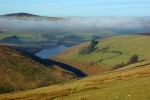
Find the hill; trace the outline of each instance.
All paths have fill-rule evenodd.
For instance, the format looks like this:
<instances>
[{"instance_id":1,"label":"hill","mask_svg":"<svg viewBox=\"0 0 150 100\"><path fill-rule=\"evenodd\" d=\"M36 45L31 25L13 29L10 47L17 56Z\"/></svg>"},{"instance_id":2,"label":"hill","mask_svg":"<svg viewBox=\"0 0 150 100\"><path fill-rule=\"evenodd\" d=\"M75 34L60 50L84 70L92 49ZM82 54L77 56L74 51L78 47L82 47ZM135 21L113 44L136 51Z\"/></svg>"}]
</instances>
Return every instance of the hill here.
<instances>
[{"instance_id":1,"label":"hill","mask_svg":"<svg viewBox=\"0 0 150 100\"><path fill-rule=\"evenodd\" d=\"M12 13L3 15L0 17L6 17L19 19L23 20L27 20L29 17L29 19L33 18L37 20L43 20L44 19L51 20L55 21L53 20L62 20L62 18L58 17L49 17L32 14L26 13L20 12L22 13Z\"/></svg>"},{"instance_id":2,"label":"hill","mask_svg":"<svg viewBox=\"0 0 150 100\"><path fill-rule=\"evenodd\" d=\"M60 67L52 64L48 64L40 63L37 58L33 57L32 56L15 50L9 47L4 46L0 46L0 93L4 93L13 91L17 91L31 89L39 87L47 86L47 85L59 83L64 82L77 77L74 73L68 71L63 69Z\"/></svg>"},{"instance_id":3,"label":"hill","mask_svg":"<svg viewBox=\"0 0 150 100\"><path fill-rule=\"evenodd\" d=\"M110 73L105 73L97 75L84 78L79 80L75 80L62 84L53 85L48 87L41 88L20 92L12 93L1 95L0 96L0 100L11 100L15 99L32 100L54 100L52 99L61 100L149 100L150 94L149 95L150 89L150 63L150 59L146 61L138 62L138 63L127 66L126 65L126 69L123 68L118 70L109 72Z\"/></svg>"},{"instance_id":4,"label":"hill","mask_svg":"<svg viewBox=\"0 0 150 100\"><path fill-rule=\"evenodd\" d=\"M143 60L150 59L150 52L149 54L150 48L150 37L146 35L122 35L120 36L115 36L113 37L100 39L98 45L97 44L97 49L93 52L89 54L83 55L79 55L79 50L80 52L81 48L89 46L90 42L81 44L81 45L74 46L55 56L49 59L51 59L68 64L80 70L86 74L91 75L106 72L110 71L115 65L123 63L127 63L131 56L135 54L138 55L139 59L139 61Z\"/></svg>"},{"instance_id":5,"label":"hill","mask_svg":"<svg viewBox=\"0 0 150 100\"><path fill-rule=\"evenodd\" d=\"M8 17L13 16L18 17L16 16L21 17L38 17L38 15L31 14L27 13L13 13L9 14L6 14L2 16L10 16Z\"/></svg>"},{"instance_id":6,"label":"hill","mask_svg":"<svg viewBox=\"0 0 150 100\"><path fill-rule=\"evenodd\" d=\"M15 36L9 36L11 37L2 38L4 39L0 40L0 42L4 43L15 44L13 43L19 44L24 42L20 40L19 37Z\"/></svg>"}]
</instances>

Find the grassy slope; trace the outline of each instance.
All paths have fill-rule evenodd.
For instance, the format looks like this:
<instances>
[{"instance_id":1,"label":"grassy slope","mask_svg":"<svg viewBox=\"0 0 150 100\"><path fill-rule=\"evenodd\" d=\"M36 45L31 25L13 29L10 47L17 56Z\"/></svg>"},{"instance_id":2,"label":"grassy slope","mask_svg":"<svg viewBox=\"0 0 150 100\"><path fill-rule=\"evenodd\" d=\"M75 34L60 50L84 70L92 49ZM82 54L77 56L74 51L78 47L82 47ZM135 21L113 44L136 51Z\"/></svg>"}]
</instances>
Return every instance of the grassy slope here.
<instances>
[{"instance_id":1,"label":"grassy slope","mask_svg":"<svg viewBox=\"0 0 150 100\"><path fill-rule=\"evenodd\" d=\"M149 95L150 89L150 61L148 60L149 61L145 61L134 64L126 67L126 69L121 69L107 73L97 75L88 77L78 80L74 80L70 82L64 84L60 84L42 88L40 88L32 90L19 92L1 95L0 94L0 98L1 100L16 99L39 100L49 100L53 99L60 100L149 100L150 98L150 93Z\"/></svg>"},{"instance_id":2,"label":"grassy slope","mask_svg":"<svg viewBox=\"0 0 150 100\"><path fill-rule=\"evenodd\" d=\"M74 74L68 71L64 70L57 66L53 65L46 66L32 59L31 60L31 56L24 54L18 51L17 51L5 46L0 46L0 86L3 87L7 86L14 87L15 89L15 91L22 90L30 89L39 87L44 86L46 86L51 84L63 82L74 78L76 77Z\"/></svg>"},{"instance_id":3,"label":"grassy slope","mask_svg":"<svg viewBox=\"0 0 150 100\"><path fill-rule=\"evenodd\" d=\"M51 58L57 61L60 61L71 65L81 70L87 74L89 74L89 75L108 71L112 67L117 64L119 64L123 62L126 63L133 54L137 54L139 56L139 60L141 60L150 59L150 52L149 54L150 48L150 36L138 35L121 35L123 36L118 36L107 38L102 39L99 41L98 48L96 51L90 54L86 55L79 55L78 53L80 49L80 48L85 47L90 44L88 43L86 43L79 45L73 47L68 49L62 53L57 55L57 56ZM119 52L123 53L121 54L117 53Z\"/></svg>"}]
</instances>

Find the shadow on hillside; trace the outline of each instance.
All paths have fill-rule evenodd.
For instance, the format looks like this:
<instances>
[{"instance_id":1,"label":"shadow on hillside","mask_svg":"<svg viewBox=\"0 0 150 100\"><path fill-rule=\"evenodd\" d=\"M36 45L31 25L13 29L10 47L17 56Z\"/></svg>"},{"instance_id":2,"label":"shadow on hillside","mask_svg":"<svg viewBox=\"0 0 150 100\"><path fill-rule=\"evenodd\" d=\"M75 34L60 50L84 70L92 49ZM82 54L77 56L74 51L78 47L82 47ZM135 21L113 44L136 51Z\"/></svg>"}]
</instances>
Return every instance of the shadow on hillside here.
<instances>
[{"instance_id":1,"label":"shadow on hillside","mask_svg":"<svg viewBox=\"0 0 150 100\"><path fill-rule=\"evenodd\" d=\"M55 60L46 59L42 59L38 57L35 56L37 61L45 65L49 66L50 65L54 65L52 64L57 65L60 67L64 69L72 72L78 76L79 77L83 77L88 76L86 74L79 70L70 65L64 63L53 61ZM35 59L35 58L34 57L34 59ZM37 60L37 58L38 58L38 59Z\"/></svg>"},{"instance_id":2,"label":"shadow on hillside","mask_svg":"<svg viewBox=\"0 0 150 100\"><path fill-rule=\"evenodd\" d=\"M86 74L79 70L70 65L64 63L53 61L55 60L46 59L42 59L38 57L33 55L32 58L33 59L47 66L52 66L54 63L54 65L58 65L60 67L64 69L72 72L78 76L79 77L83 77L88 76Z\"/></svg>"},{"instance_id":3,"label":"shadow on hillside","mask_svg":"<svg viewBox=\"0 0 150 100\"><path fill-rule=\"evenodd\" d=\"M83 77L88 76L86 74L79 70L70 65L64 63L58 62L52 60L46 59L41 59L41 58L34 55L32 55L26 52L24 52L24 56L34 59L36 61L49 67L53 65L57 65L62 68L66 70L70 71L77 75L79 77Z\"/></svg>"},{"instance_id":4,"label":"shadow on hillside","mask_svg":"<svg viewBox=\"0 0 150 100\"><path fill-rule=\"evenodd\" d=\"M86 74L79 70L70 65L64 63L58 62L48 59L43 59L34 55L30 54L27 52L24 51L18 50L21 51L22 55L23 55L36 61L42 64L47 66L48 67L52 66L53 65L57 65L62 68L66 70L70 71L77 75L79 77L83 77L88 76ZM18 49L12 48L13 49L17 50Z\"/></svg>"},{"instance_id":5,"label":"shadow on hillside","mask_svg":"<svg viewBox=\"0 0 150 100\"><path fill-rule=\"evenodd\" d=\"M81 77L83 77L88 76L86 74L79 70L67 64L59 62L53 61L54 60L45 59L45 61L48 61L46 62L51 63L59 66L63 68L64 69L68 70L74 73L78 76Z\"/></svg>"}]
</instances>

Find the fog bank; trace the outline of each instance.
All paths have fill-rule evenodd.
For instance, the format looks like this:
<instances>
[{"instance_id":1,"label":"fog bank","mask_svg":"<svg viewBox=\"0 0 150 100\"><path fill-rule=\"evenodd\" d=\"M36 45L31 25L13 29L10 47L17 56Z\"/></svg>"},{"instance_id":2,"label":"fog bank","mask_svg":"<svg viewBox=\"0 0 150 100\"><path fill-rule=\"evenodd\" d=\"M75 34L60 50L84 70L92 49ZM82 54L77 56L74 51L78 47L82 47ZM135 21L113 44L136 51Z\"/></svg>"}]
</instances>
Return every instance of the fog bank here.
<instances>
[{"instance_id":1,"label":"fog bank","mask_svg":"<svg viewBox=\"0 0 150 100\"><path fill-rule=\"evenodd\" d=\"M35 33L42 33L53 34L70 33L77 33L75 34L85 33L89 34L91 33L100 34L104 34L108 32L108 33L113 34L117 33L121 34L126 33L135 33L150 32L150 18L148 17L93 17L89 18L81 17L69 17L63 18L63 20L52 21L44 19L38 20L34 19L34 16L33 18L23 19L10 18L0 17L0 30L5 30L13 32L22 32L22 33L26 32Z\"/></svg>"}]
</instances>

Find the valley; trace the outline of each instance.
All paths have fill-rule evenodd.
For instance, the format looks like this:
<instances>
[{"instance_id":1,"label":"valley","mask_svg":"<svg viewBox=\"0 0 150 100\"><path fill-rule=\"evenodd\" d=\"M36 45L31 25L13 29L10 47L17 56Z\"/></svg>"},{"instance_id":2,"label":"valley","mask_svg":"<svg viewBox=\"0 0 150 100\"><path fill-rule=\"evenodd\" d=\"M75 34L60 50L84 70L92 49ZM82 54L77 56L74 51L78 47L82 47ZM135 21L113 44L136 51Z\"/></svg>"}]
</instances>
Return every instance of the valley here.
<instances>
[{"instance_id":1,"label":"valley","mask_svg":"<svg viewBox=\"0 0 150 100\"><path fill-rule=\"evenodd\" d=\"M22 52L6 46L0 46L0 50L1 72L0 82L0 86L1 92L7 94L0 94L0 100L30 100L67 100L86 100L95 99L108 100L112 99L113 100L120 99L124 100L128 99L135 100L135 99L148 100L150 95L149 96L150 88L149 90L150 76L150 68L149 43L150 37L146 35L136 34L138 35L123 35L111 37L109 38L97 39L98 43L95 50L89 53L90 54L78 55L81 48L89 46L90 42L83 43L69 48L58 54L53 56L46 60L40 58L27 53ZM134 54L138 55L138 61L135 63L126 65L130 58ZM111 70L116 64L120 64L124 61L124 66L116 69ZM13 81L17 79L19 81ZM103 60L99 60L103 58Z\"/></svg>"},{"instance_id":2,"label":"valley","mask_svg":"<svg viewBox=\"0 0 150 100\"><path fill-rule=\"evenodd\" d=\"M68 16L54 17L56 16L48 17L44 15L33 14L21 12L22 13L13 13L0 15L0 100L149 100L150 98L150 44L150 17L135 17L131 16L119 17L110 16L106 17L102 16L98 17L84 17L78 16L74 17Z\"/></svg>"}]
</instances>

